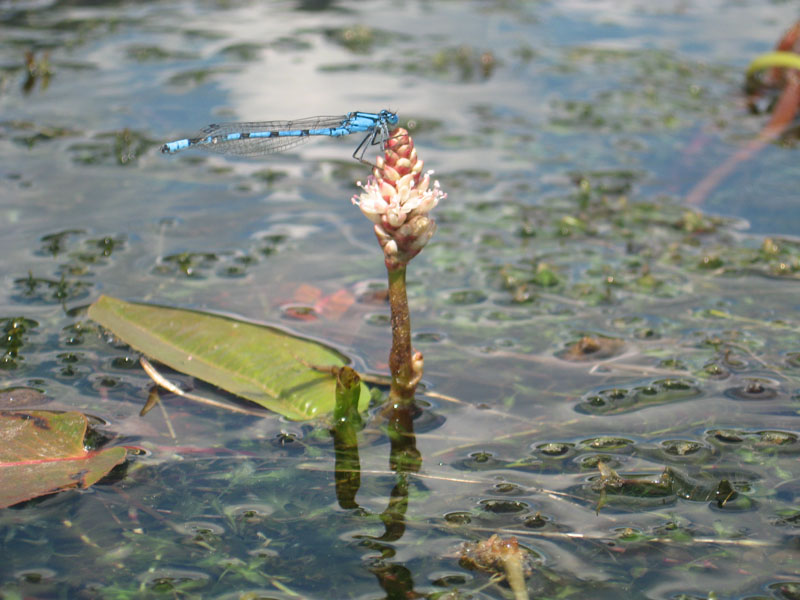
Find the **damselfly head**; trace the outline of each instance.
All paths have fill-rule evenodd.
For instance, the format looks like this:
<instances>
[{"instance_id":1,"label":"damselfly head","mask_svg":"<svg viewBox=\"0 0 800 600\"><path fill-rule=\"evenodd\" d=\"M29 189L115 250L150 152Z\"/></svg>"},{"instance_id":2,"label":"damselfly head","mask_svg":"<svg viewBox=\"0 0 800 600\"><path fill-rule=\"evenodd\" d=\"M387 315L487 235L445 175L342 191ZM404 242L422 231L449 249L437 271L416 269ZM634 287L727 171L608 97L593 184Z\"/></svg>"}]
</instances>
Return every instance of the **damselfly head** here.
<instances>
[{"instance_id":1,"label":"damselfly head","mask_svg":"<svg viewBox=\"0 0 800 600\"><path fill-rule=\"evenodd\" d=\"M385 109L380 111L380 115L381 119L389 125L393 126L398 124L399 118L397 114Z\"/></svg>"}]
</instances>

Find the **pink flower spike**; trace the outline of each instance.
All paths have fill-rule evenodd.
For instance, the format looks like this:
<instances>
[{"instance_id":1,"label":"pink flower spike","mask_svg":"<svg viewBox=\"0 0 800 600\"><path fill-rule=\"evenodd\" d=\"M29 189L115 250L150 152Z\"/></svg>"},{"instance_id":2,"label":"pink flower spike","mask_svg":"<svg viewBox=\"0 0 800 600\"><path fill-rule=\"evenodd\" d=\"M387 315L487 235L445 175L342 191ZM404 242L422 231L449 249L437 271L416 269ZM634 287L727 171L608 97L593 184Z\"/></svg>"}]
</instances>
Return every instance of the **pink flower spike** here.
<instances>
[{"instance_id":1,"label":"pink flower spike","mask_svg":"<svg viewBox=\"0 0 800 600\"><path fill-rule=\"evenodd\" d=\"M397 169L387 166L382 169L382 178L388 181L397 181L401 176L401 172Z\"/></svg>"},{"instance_id":2,"label":"pink flower spike","mask_svg":"<svg viewBox=\"0 0 800 600\"><path fill-rule=\"evenodd\" d=\"M399 128L392 132L384 145L384 156L377 159L373 174L365 185L360 185L362 192L353 198L353 203L359 206L366 217L375 224L375 231L382 246L387 264L406 264L423 248L434 234L436 226L428 214L446 195L441 190L438 182L431 183L430 176L433 171L423 172L423 161L419 159L413 141L406 130Z\"/></svg>"}]
</instances>

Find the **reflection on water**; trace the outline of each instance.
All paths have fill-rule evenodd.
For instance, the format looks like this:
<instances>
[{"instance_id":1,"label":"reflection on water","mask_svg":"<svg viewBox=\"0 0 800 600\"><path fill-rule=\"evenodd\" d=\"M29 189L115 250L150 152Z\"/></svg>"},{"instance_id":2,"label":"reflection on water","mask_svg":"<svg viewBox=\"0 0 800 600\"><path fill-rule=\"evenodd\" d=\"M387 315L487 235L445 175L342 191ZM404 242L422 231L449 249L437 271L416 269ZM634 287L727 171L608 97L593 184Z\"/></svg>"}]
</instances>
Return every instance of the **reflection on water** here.
<instances>
[{"instance_id":1,"label":"reflection on water","mask_svg":"<svg viewBox=\"0 0 800 600\"><path fill-rule=\"evenodd\" d=\"M795 141L789 136L742 165L699 206L684 207L681 197L763 127L765 115L746 113L741 72L753 55L770 49L795 14L787 3L713 1L695 4L570 0L556 3L288 2L0 2L0 205L4 219L3 410L32 404L98 415L101 436L146 449L121 476L83 492L61 493L0 511L1 598L498 598L512 594L507 585L460 563L461 552L492 537L516 538L532 562L526 585L530 598L794 598L800 585L796 556L800 380L797 310L800 211L794 210ZM164 410L137 415L151 387L134 352L98 331L84 310L99 294L225 312L279 324L343 348L363 371L385 373L389 336L381 262L370 231L349 201L369 170L349 159L351 144L325 139L292 153L252 162L195 154L164 158L157 147L213 121L285 119L387 107L396 110L450 196L436 208L439 231L408 272L415 344L426 356L424 387L412 408L374 406L362 426L339 428L228 414L165 395ZM192 378L170 373L183 387L211 396L221 393Z\"/></svg>"}]
</instances>

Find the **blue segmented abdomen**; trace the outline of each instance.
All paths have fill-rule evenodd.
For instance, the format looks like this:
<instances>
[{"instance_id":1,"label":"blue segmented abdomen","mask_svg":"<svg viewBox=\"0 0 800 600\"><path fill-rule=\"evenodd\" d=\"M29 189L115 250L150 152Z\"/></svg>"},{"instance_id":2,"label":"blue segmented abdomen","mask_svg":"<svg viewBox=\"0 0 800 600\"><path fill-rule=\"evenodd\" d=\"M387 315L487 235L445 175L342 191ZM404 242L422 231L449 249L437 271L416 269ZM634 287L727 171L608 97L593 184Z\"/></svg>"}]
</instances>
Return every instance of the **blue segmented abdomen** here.
<instances>
[{"instance_id":1,"label":"blue segmented abdomen","mask_svg":"<svg viewBox=\"0 0 800 600\"><path fill-rule=\"evenodd\" d=\"M286 121L247 122L209 125L194 137L177 140L163 145L161 151L167 153L173 153L192 147L196 147L215 152L243 156L259 156L283 151L307 142L311 137L338 137L355 133L365 133L384 142L389 127L397 124L398 120L397 114L384 110L378 113L354 112L341 116L322 116Z\"/></svg>"}]
</instances>

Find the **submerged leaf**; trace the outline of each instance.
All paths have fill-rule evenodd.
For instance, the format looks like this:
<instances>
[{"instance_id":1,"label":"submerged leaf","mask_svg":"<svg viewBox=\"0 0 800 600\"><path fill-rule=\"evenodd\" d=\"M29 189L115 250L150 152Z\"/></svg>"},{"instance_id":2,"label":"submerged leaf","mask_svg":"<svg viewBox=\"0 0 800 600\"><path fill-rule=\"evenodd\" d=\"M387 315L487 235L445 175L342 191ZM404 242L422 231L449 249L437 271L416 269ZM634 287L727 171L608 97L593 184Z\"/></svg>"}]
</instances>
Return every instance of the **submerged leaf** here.
<instances>
[{"instance_id":1,"label":"submerged leaf","mask_svg":"<svg viewBox=\"0 0 800 600\"><path fill-rule=\"evenodd\" d=\"M102 295L89 309L89 316L112 332L136 350L178 371L194 376L291 419L304 420L330 413L334 409L336 379L319 367L342 366L348 361L342 354L319 343L299 338L274 328L197 311L126 302ZM361 410L369 401L369 391L362 387Z\"/></svg>"},{"instance_id":2,"label":"submerged leaf","mask_svg":"<svg viewBox=\"0 0 800 600\"><path fill-rule=\"evenodd\" d=\"M94 484L125 459L127 452L125 447L116 447L87 452L83 445L88 423L86 416L76 412L59 413L47 411L0 412L0 509L8 506L43 495L74 487L86 488Z\"/></svg>"}]
</instances>

